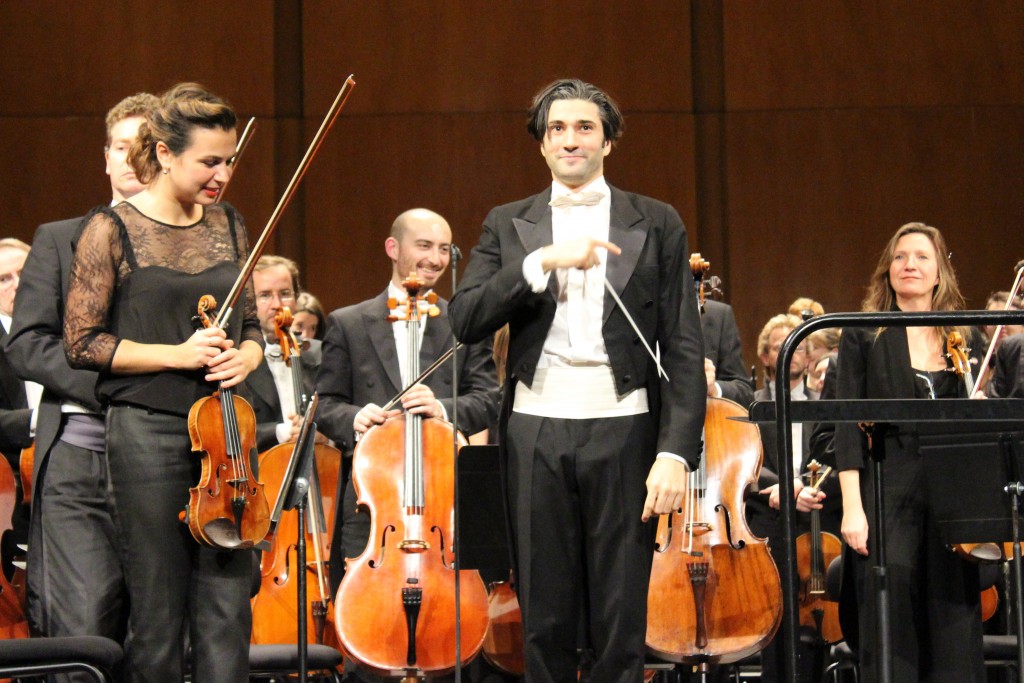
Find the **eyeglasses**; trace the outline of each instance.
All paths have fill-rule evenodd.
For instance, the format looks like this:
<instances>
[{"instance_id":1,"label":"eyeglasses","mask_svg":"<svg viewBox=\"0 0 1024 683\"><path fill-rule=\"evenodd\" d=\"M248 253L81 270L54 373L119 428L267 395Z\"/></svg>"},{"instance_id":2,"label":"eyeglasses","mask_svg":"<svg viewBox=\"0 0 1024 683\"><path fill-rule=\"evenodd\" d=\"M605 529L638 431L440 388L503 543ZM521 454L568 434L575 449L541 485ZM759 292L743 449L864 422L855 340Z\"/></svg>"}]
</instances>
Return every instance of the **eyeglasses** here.
<instances>
[{"instance_id":1,"label":"eyeglasses","mask_svg":"<svg viewBox=\"0 0 1024 683\"><path fill-rule=\"evenodd\" d=\"M294 301L295 297L295 293L292 289L288 289L275 292L260 292L256 294L257 301L261 303L267 303L271 301L276 297L282 302L289 301Z\"/></svg>"},{"instance_id":2,"label":"eyeglasses","mask_svg":"<svg viewBox=\"0 0 1024 683\"><path fill-rule=\"evenodd\" d=\"M799 354L807 354L807 349L806 345L800 344L794 351L794 355ZM779 353L781 349L781 344L777 344L770 347L771 352L775 353Z\"/></svg>"},{"instance_id":3,"label":"eyeglasses","mask_svg":"<svg viewBox=\"0 0 1024 683\"><path fill-rule=\"evenodd\" d=\"M21 270L18 271L7 273L0 275L0 288L7 288L16 285L20 280Z\"/></svg>"}]
</instances>

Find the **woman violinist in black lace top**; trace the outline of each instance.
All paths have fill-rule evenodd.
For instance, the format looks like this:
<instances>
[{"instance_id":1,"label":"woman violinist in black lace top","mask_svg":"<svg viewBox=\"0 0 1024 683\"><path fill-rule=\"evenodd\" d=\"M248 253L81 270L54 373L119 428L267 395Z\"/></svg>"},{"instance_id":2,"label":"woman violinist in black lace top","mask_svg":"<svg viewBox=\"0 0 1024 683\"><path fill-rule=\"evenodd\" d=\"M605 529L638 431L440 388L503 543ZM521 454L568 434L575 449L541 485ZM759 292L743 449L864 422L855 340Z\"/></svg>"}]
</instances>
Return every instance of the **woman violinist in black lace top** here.
<instances>
[{"instance_id":1,"label":"woman violinist in black lace top","mask_svg":"<svg viewBox=\"0 0 1024 683\"><path fill-rule=\"evenodd\" d=\"M195 84L180 84L167 92L142 125L128 159L147 189L115 207L99 207L87 217L79 240L69 286L64 342L71 365L100 371L100 397L107 406L107 450L119 538L131 605L126 674L129 681L182 681L185 633L190 633L192 681L246 681L251 618L249 600L254 554L246 551L227 551L198 545L178 516L188 503L188 490L198 478L198 458L192 454L186 418L193 403L222 385L235 386L263 360L262 346L251 287L246 289L225 329L195 330L191 322L199 297L209 293L222 300L236 279L249 249L243 220L230 205L214 203L221 187L229 180L236 141L236 116L227 103Z\"/></svg>"},{"instance_id":2,"label":"woman violinist in black lace top","mask_svg":"<svg viewBox=\"0 0 1024 683\"><path fill-rule=\"evenodd\" d=\"M913 428L890 427L884 464L885 531L889 584L894 682L933 681L963 682L984 680L977 565L964 562L941 542L929 508L927 484ZM842 334L838 359L837 398L868 399L968 397L963 383L948 367L944 344L950 330L931 327L891 327L879 329L849 328ZM853 586L844 580L842 608L855 603L859 609L859 645L861 681L878 680L876 586L870 570L869 541L878 532L873 513L873 470L867 465L867 440L855 424L836 424L836 452L843 503L842 535L853 551L844 567L851 570ZM943 237L935 227L910 222L896 231L883 252L873 274L862 307L866 311L950 311L965 306ZM985 348L971 329L957 329L975 350Z\"/></svg>"}]
</instances>

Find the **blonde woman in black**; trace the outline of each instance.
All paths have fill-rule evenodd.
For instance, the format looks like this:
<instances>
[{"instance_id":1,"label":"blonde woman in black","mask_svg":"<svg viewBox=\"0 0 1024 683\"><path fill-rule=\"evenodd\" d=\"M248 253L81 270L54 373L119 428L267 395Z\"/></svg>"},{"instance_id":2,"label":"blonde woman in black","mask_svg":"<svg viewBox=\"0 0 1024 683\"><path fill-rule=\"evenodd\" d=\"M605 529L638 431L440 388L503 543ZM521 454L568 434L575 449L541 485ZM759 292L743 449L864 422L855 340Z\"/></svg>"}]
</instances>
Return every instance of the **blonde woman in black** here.
<instances>
[{"instance_id":1,"label":"blonde woman in black","mask_svg":"<svg viewBox=\"0 0 1024 683\"><path fill-rule=\"evenodd\" d=\"M128 160L147 189L114 207L98 207L85 221L71 274L64 342L71 365L100 371L98 391L107 411L107 452L119 536L131 606L126 675L128 681L182 681L184 673L184 633L190 633L192 680L202 683L247 680L251 614L248 601L254 557L252 552L219 550L197 544L178 516L188 503L188 489L197 479L198 458L192 453L186 418L193 403L222 385L235 386L263 359L260 331L250 286L240 299L226 329L194 329L191 323L199 297L207 293L223 299L237 277L249 249L243 221L230 205L214 203L219 191L229 180L236 139L236 115L224 101L195 84L181 84L168 91L142 125Z\"/></svg>"},{"instance_id":2,"label":"blonde woman in black","mask_svg":"<svg viewBox=\"0 0 1024 683\"><path fill-rule=\"evenodd\" d=\"M894 681L978 681L984 678L977 566L963 561L940 543L928 506L928 495L922 464L912 430L892 428L886 446L884 494ZM879 329L849 328L842 335L838 360L838 399L966 397L966 390L956 374L948 371L944 345L949 329L926 327L894 327ZM964 304L942 235L937 229L918 222L902 226L890 239L873 274L862 309L866 311L937 311L962 309ZM841 424L836 427L836 450L843 504L842 535L855 554L846 566L852 569L859 613L861 681L877 680L876 591L871 573L870 541L876 530L873 514L873 474L868 460L866 438L854 424ZM973 332L967 328L959 331L975 350L984 346L971 342Z\"/></svg>"}]
</instances>

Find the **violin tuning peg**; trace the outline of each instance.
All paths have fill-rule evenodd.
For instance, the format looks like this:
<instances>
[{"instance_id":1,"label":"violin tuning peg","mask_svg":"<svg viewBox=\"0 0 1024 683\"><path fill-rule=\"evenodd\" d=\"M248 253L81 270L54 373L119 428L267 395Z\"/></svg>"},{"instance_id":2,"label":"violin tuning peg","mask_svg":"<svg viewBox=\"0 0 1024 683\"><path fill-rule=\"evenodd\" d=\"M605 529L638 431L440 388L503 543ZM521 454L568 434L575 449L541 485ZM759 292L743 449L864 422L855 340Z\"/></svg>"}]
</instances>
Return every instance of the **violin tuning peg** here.
<instances>
[{"instance_id":1,"label":"violin tuning peg","mask_svg":"<svg viewBox=\"0 0 1024 683\"><path fill-rule=\"evenodd\" d=\"M437 292L431 291L426 298L428 303L432 305L437 303L438 299Z\"/></svg>"},{"instance_id":2,"label":"violin tuning peg","mask_svg":"<svg viewBox=\"0 0 1024 683\"><path fill-rule=\"evenodd\" d=\"M431 317L436 317L440 315L440 308L435 305L433 305L428 309L427 314Z\"/></svg>"},{"instance_id":3,"label":"violin tuning peg","mask_svg":"<svg viewBox=\"0 0 1024 683\"><path fill-rule=\"evenodd\" d=\"M397 299L393 297L389 297L387 301L387 305L390 310L394 310L398 305Z\"/></svg>"}]
</instances>

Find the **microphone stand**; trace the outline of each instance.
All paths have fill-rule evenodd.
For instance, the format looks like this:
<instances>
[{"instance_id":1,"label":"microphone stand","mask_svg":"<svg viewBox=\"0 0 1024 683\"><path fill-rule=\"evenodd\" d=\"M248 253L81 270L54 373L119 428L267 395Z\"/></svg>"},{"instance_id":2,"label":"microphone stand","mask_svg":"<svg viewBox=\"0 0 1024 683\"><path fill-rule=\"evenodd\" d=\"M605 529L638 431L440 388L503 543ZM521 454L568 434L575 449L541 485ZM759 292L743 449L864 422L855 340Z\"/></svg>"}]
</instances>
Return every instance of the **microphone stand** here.
<instances>
[{"instance_id":1,"label":"microphone stand","mask_svg":"<svg viewBox=\"0 0 1024 683\"><path fill-rule=\"evenodd\" d=\"M455 616L455 666L454 679L455 683L462 683L461 642L461 593L460 529L458 459L459 455L458 424L459 368L457 353L459 344L452 331L452 351L451 355L452 379L452 412L451 416L453 439L453 514L454 531L453 538L453 549L455 569L454 582ZM456 292L458 264L462 256L461 251L454 243L450 245L450 254L452 285L452 295Z\"/></svg>"}]
</instances>

